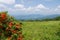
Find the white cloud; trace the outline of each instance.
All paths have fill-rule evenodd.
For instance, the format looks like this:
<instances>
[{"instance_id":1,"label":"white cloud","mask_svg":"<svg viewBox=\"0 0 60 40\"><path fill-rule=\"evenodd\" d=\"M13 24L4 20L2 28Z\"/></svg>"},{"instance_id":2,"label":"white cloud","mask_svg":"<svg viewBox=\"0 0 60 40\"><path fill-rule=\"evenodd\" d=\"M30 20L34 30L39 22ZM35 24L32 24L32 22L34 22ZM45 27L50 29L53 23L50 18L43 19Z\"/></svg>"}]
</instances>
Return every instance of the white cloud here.
<instances>
[{"instance_id":1,"label":"white cloud","mask_svg":"<svg viewBox=\"0 0 60 40\"><path fill-rule=\"evenodd\" d=\"M28 9L26 10L38 9L50 9L41 4L38 5L33 7L31 7L31 6L25 9ZM14 8L23 8L21 9L25 8L25 6L21 4L16 4L15 3Z\"/></svg>"},{"instance_id":2,"label":"white cloud","mask_svg":"<svg viewBox=\"0 0 60 40\"><path fill-rule=\"evenodd\" d=\"M0 0L0 3L9 4L14 4L15 2L15 0Z\"/></svg>"},{"instance_id":3,"label":"white cloud","mask_svg":"<svg viewBox=\"0 0 60 40\"><path fill-rule=\"evenodd\" d=\"M34 13L38 12L41 13L48 13L52 12L52 10L42 4L38 4L40 5L37 5L33 7L29 7L25 10L27 10L27 12Z\"/></svg>"},{"instance_id":4,"label":"white cloud","mask_svg":"<svg viewBox=\"0 0 60 40\"><path fill-rule=\"evenodd\" d=\"M60 12L60 5L58 5L55 9L54 11L56 12Z\"/></svg>"},{"instance_id":5,"label":"white cloud","mask_svg":"<svg viewBox=\"0 0 60 40\"><path fill-rule=\"evenodd\" d=\"M14 9L18 10L22 11L20 10L25 10L26 9L24 5L20 4L15 4L14 7Z\"/></svg>"},{"instance_id":6,"label":"white cloud","mask_svg":"<svg viewBox=\"0 0 60 40\"><path fill-rule=\"evenodd\" d=\"M44 11L49 12L49 8L48 8L41 4L37 5L33 7L31 7L31 6L26 8L24 5L20 4L16 4L15 3L14 8L10 8L9 10L15 11L13 10L17 11L21 11L30 12L37 12L35 11L46 12Z\"/></svg>"},{"instance_id":7,"label":"white cloud","mask_svg":"<svg viewBox=\"0 0 60 40\"><path fill-rule=\"evenodd\" d=\"M0 4L0 8L6 8L6 6L2 4Z\"/></svg>"},{"instance_id":8,"label":"white cloud","mask_svg":"<svg viewBox=\"0 0 60 40\"><path fill-rule=\"evenodd\" d=\"M31 12L35 11L34 10L34 8L33 7L30 7L26 8L26 11Z\"/></svg>"},{"instance_id":9,"label":"white cloud","mask_svg":"<svg viewBox=\"0 0 60 40\"><path fill-rule=\"evenodd\" d=\"M29 13L27 14L32 13L39 12L44 13L48 13L52 11L50 10L48 10L50 9L41 4L37 5L33 7L29 6L31 7L25 8L25 6L21 4L16 4L15 3L14 8L10 8L9 10L17 12L17 11L20 12Z\"/></svg>"},{"instance_id":10,"label":"white cloud","mask_svg":"<svg viewBox=\"0 0 60 40\"><path fill-rule=\"evenodd\" d=\"M37 11L43 11L44 13L44 10L49 10L49 8L44 6L43 4L40 4L34 7L36 8L33 8Z\"/></svg>"},{"instance_id":11,"label":"white cloud","mask_svg":"<svg viewBox=\"0 0 60 40\"><path fill-rule=\"evenodd\" d=\"M3 4L0 4L0 11L6 11L7 10L7 6Z\"/></svg>"},{"instance_id":12,"label":"white cloud","mask_svg":"<svg viewBox=\"0 0 60 40\"><path fill-rule=\"evenodd\" d=\"M40 4L35 7L40 9L42 8L45 9L46 7L44 5Z\"/></svg>"},{"instance_id":13,"label":"white cloud","mask_svg":"<svg viewBox=\"0 0 60 40\"><path fill-rule=\"evenodd\" d=\"M42 4L37 5L32 7L31 6L26 8L25 5L19 4L15 4L13 8L10 8L3 4L0 4L0 12L1 10L5 11L3 10L8 10L8 11L13 13L14 14L18 12L21 13L29 14L36 13L49 14L51 14L60 13L60 5L55 8L49 8L45 6Z\"/></svg>"},{"instance_id":14,"label":"white cloud","mask_svg":"<svg viewBox=\"0 0 60 40\"><path fill-rule=\"evenodd\" d=\"M20 4L15 4L14 7L17 8L24 8L24 5Z\"/></svg>"}]
</instances>

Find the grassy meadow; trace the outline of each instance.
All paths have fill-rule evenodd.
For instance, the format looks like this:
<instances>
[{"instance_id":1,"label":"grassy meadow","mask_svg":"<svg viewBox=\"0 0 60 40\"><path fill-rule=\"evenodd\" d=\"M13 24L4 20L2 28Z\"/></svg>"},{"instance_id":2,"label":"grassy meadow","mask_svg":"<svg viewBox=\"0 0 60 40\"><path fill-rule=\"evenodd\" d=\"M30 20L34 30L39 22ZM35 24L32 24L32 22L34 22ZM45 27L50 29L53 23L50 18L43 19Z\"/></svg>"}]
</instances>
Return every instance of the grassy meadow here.
<instances>
[{"instance_id":1,"label":"grassy meadow","mask_svg":"<svg viewBox=\"0 0 60 40\"><path fill-rule=\"evenodd\" d=\"M37 22L33 21L35 22L22 22L23 24L22 28L23 27L22 29L24 30L22 30L24 35L24 40L60 40L60 21L49 21Z\"/></svg>"}]
</instances>

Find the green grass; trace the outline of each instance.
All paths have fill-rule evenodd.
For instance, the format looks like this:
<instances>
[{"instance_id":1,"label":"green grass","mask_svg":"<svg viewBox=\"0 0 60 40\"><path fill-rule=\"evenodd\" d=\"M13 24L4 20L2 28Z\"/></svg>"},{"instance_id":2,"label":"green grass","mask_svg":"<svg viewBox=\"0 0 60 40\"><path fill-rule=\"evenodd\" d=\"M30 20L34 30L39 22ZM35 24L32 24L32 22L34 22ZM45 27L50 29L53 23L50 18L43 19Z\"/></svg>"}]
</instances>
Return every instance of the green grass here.
<instances>
[{"instance_id":1,"label":"green grass","mask_svg":"<svg viewBox=\"0 0 60 40\"><path fill-rule=\"evenodd\" d=\"M22 29L24 36L24 40L60 40L60 21L46 21L42 22L23 22L23 31Z\"/></svg>"}]
</instances>

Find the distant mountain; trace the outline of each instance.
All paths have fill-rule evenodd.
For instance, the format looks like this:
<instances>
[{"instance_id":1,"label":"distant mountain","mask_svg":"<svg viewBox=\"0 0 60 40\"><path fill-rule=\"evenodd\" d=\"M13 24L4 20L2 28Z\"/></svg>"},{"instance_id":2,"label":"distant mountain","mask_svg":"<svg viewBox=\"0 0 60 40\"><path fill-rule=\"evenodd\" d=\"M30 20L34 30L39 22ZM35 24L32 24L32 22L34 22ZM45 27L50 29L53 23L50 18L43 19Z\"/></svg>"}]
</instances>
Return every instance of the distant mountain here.
<instances>
[{"instance_id":1,"label":"distant mountain","mask_svg":"<svg viewBox=\"0 0 60 40\"><path fill-rule=\"evenodd\" d=\"M34 20L38 19L39 20L47 18L53 18L59 16L60 16L60 14L58 14L46 15L35 14L31 14L29 15L13 15L16 19L21 20Z\"/></svg>"},{"instance_id":2,"label":"distant mountain","mask_svg":"<svg viewBox=\"0 0 60 40\"><path fill-rule=\"evenodd\" d=\"M54 18L58 16L60 16L60 14L53 14L45 16L45 18Z\"/></svg>"},{"instance_id":3,"label":"distant mountain","mask_svg":"<svg viewBox=\"0 0 60 40\"><path fill-rule=\"evenodd\" d=\"M24 15L14 16L16 19L21 20L30 20L30 19L34 20L39 19L43 19L45 17L43 15L37 14L31 14L29 15Z\"/></svg>"}]
</instances>

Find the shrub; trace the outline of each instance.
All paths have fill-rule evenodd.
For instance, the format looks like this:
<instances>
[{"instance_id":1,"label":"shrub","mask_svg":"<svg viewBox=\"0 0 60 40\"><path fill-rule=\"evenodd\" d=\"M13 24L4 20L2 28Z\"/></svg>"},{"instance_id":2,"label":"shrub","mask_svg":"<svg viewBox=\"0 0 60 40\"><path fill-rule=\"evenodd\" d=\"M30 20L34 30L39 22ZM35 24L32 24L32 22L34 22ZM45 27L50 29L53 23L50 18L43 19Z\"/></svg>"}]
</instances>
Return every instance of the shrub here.
<instances>
[{"instance_id":1,"label":"shrub","mask_svg":"<svg viewBox=\"0 0 60 40\"><path fill-rule=\"evenodd\" d=\"M20 22L16 21L16 19L14 19L14 17L8 15L7 12L0 12L0 40L6 40L4 39L11 40L22 40L23 39L22 32L22 28Z\"/></svg>"}]
</instances>

